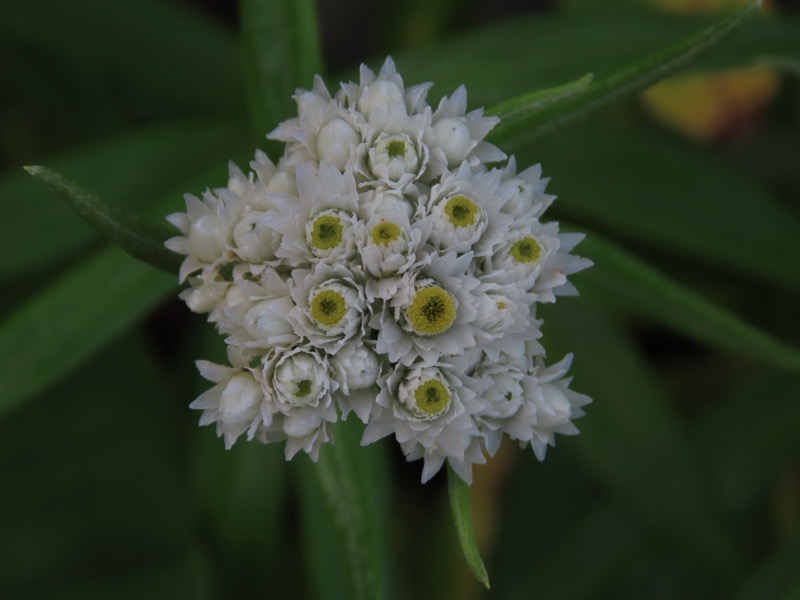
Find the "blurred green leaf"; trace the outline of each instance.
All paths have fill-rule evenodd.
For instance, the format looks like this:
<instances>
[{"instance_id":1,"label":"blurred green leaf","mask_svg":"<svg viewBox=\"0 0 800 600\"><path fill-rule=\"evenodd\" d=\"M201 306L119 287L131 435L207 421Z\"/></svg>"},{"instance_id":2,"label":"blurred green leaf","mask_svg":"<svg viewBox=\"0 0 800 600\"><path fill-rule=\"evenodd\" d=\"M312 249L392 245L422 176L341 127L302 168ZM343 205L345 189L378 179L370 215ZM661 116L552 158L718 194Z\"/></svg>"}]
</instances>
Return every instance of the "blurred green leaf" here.
<instances>
[{"instance_id":1,"label":"blurred green leaf","mask_svg":"<svg viewBox=\"0 0 800 600\"><path fill-rule=\"evenodd\" d=\"M488 116L499 116L502 120L492 132L493 137L502 138L504 133L526 127L529 120L539 111L547 107L586 90L592 81L593 75L589 73L574 81L558 86L528 93L509 100L489 108L484 112Z\"/></svg>"},{"instance_id":2,"label":"blurred green leaf","mask_svg":"<svg viewBox=\"0 0 800 600\"><path fill-rule=\"evenodd\" d=\"M128 134L48 159L47 164L58 171L83 183L102 197L110 199L123 210L144 214L169 192L176 192L176 207L181 196L176 186L199 175L210 176L209 169L215 165L220 165L218 184L224 183L224 162L239 154L247 138L244 128L235 122L195 122L156 127L142 133ZM0 237L13 251L0 254L0 280L22 274L71 257L88 247L98 236L63 203L19 168L18 172L5 174L0 181ZM209 178L203 184L214 183L215 179Z\"/></svg>"},{"instance_id":3,"label":"blurred green leaf","mask_svg":"<svg viewBox=\"0 0 800 600\"><path fill-rule=\"evenodd\" d=\"M645 539L643 532L622 509L599 503L586 515L579 515L573 520L563 523L564 529L541 560L530 564L529 568L520 573L515 585L503 596L504 600L527 600L533 596L553 600L573 600L598 598L620 578L620 573L640 556ZM572 577L567 575L575 570L576 565L580 565L580 577Z\"/></svg>"},{"instance_id":4,"label":"blurred green leaf","mask_svg":"<svg viewBox=\"0 0 800 600\"><path fill-rule=\"evenodd\" d=\"M116 248L108 248L96 252L72 268L55 281L47 284L39 293L0 322L0 415L48 386L76 366L151 308L170 291L177 289L177 274L172 278L132 259ZM177 208L178 194L168 194L153 207L157 215ZM198 175L181 185L181 189L191 189L209 182L211 170Z\"/></svg>"},{"instance_id":5,"label":"blurred green leaf","mask_svg":"<svg viewBox=\"0 0 800 600\"><path fill-rule=\"evenodd\" d=\"M581 274L580 288L588 298L598 299L610 305L653 319L702 342L785 369L800 371L800 351L783 344L668 278L624 250L592 232L581 245L581 252L595 261L595 266Z\"/></svg>"},{"instance_id":6,"label":"blurred green leaf","mask_svg":"<svg viewBox=\"0 0 800 600\"><path fill-rule=\"evenodd\" d=\"M0 50L8 60L33 54L38 58L36 66L43 71L43 75L73 73L81 84L89 83L123 112L147 119L238 113L242 106L242 82L234 36L197 12L179 4L154 0L138 0L134 2L107 2L103 0L76 0L66 3L43 0L31 0L5 5L0 26ZM81 88L68 78L57 92L66 96L83 95ZM46 118L50 98L39 110ZM24 89L27 79L18 82Z\"/></svg>"},{"instance_id":7,"label":"blurred green leaf","mask_svg":"<svg viewBox=\"0 0 800 600\"><path fill-rule=\"evenodd\" d=\"M687 560L696 561L724 586L731 585L741 574L742 559L713 499L714 490L699 461L688 431L681 425L660 384L652 378L638 351L609 313L585 305L561 301L555 306L543 306L544 332L549 356L560 356L568 351L576 353L572 388L591 396L595 402L586 408L587 416L578 423L582 435L559 442L573 451L584 467L624 503L634 509L653 531L679 548Z\"/></svg>"},{"instance_id":8,"label":"blurred green leaf","mask_svg":"<svg viewBox=\"0 0 800 600\"><path fill-rule=\"evenodd\" d=\"M341 556L339 560L344 566L344 584L347 592L345 597L361 600L376 600L387 597L389 591L390 533L386 511L389 489L383 444L361 447L359 442L364 427L352 417L348 421L336 423L331 428L336 443L322 445L316 466L303 462L304 477L315 478L318 485L313 483L304 487L304 494L314 494L318 489L325 501L326 520L333 525L336 549ZM321 598L334 598L335 585L328 591L325 575L330 569L331 560L328 554L313 554L311 566L317 577L317 590ZM308 536L313 545L320 538L322 542L317 550L327 548L330 552L330 530L326 527L321 530L313 529ZM309 528L320 524L320 517L307 514ZM306 498L305 507L313 510L317 503Z\"/></svg>"},{"instance_id":9,"label":"blurred green leaf","mask_svg":"<svg viewBox=\"0 0 800 600\"><path fill-rule=\"evenodd\" d=\"M398 68L408 83L426 80L435 81L437 90L445 93L464 83L469 91L471 107L491 105L534 89L555 86L592 71L596 82L650 54L713 23L713 19L679 17L641 10L606 10L604 4L596 4L597 10L572 14L557 12L547 15L539 14L501 22L446 39L436 44L395 56ZM760 56L797 57L800 53L800 21L786 17L752 19L695 65L701 69L734 67L749 63Z\"/></svg>"},{"instance_id":10,"label":"blurred green leaf","mask_svg":"<svg viewBox=\"0 0 800 600\"><path fill-rule=\"evenodd\" d=\"M293 563L290 545L283 535L284 512L287 508L287 465L280 444L266 445L241 439L230 450L226 450L223 441L216 436L212 427L194 430L190 455L194 495L199 522L212 548L219 577L217 597L255 597L263 594L265 573L269 574L271 595L282 597L296 592L295 586L282 575ZM207 323L198 323L197 337L186 336L179 360L183 364L190 364L199 357L221 364L226 362L226 344L216 330ZM184 405L213 385L194 372L194 394L188 387ZM199 419L199 411L189 416L193 422Z\"/></svg>"},{"instance_id":11,"label":"blurred green leaf","mask_svg":"<svg viewBox=\"0 0 800 600\"><path fill-rule=\"evenodd\" d=\"M794 541L777 551L765 561L765 563L748 583L743 591L737 598L741 600L783 599L790 600L800 597L800 555L800 537L796 537Z\"/></svg>"},{"instance_id":12,"label":"blurred green leaf","mask_svg":"<svg viewBox=\"0 0 800 600\"><path fill-rule=\"evenodd\" d=\"M294 106L291 95L298 86L311 87L314 74L320 74L322 65L317 28L315 6L312 0L242 0L240 7L243 45L249 106L254 129L260 136L274 129L278 123L292 113Z\"/></svg>"},{"instance_id":13,"label":"blurred green leaf","mask_svg":"<svg viewBox=\"0 0 800 600\"><path fill-rule=\"evenodd\" d=\"M695 429L697 444L708 463L708 470L719 490L718 496L731 514L739 516L758 501L771 486L780 470L786 466L787 457L798 457L800 453L800 378L782 374L767 374L746 385L736 387L734 394L713 408L700 420Z\"/></svg>"},{"instance_id":14,"label":"blurred green leaf","mask_svg":"<svg viewBox=\"0 0 800 600\"><path fill-rule=\"evenodd\" d=\"M153 306L171 289L175 289L177 278L166 275L133 260L117 249L111 248L96 253L47 286L44 291L0 321L0 418L88 358L95 351L120 333L145 311Z\"/></svg>"},{"instance_id":15,"label":"blurred green leaf","mask_svg":"<svg viewBox=\"0 0 800 600\"><path fill-rule=\"evenodd\" d=\"M613 104L621 102L671 74L683 69L697 60L703 53L708 52L739 27L749 17L753 15L758 5L752 3L733 12L699 33L624 67L610 76L596 82L582 93L572 96L557 103L553 103L530 115L514 128L501 129L491 135L494 140L513 139L515 135L527 142L540 136L557 132L575 121L586 117Z\"/></svg>"},{"instance_id":16,"label":"blurred green leaf","mask_svg":"<svg viewBox=\"0 0 800 600\"><path fill-rule=\"evenodd\" d=\"M183 409L172 401L170 380L150 354L152 350L139 336L127 335L47 394L0 422L0 472L4 491L0 496L0 596L36 600L175 598L209 598L209 564L194 543L194 525L189 493L182 470Z\"/></svg>"},{"instance_id":17,"label":"blurred green leaf","mask_svg":"<svg viewBox=\"0 0 800 600\"><path fill-rule=\"evenodd\" d=\"M795 242L800 231L800 219L752 180L717 161L703 150L673 137L641 126L634 128L602 121L549 138L547 143L531 148L518 148L520 162L541 161L546 174L554 178L549 190L560 195L556 210L574 220L669 253L674 260L685 258L721 265L755 277L800 289L800 246Z\"/></svg>"},{"instance_id":18,"label":"blurred green leaf","mask_svg":"<svg viewBox=\"0 0 800 600\"><path fill-rule=\"evenodd\" d=\"M461 479L448 465L448 489L452 516L458 539L465 559L474 576L488 589L490 588L489 578L478 549L473 528L468 484Z\"/></svg>"},{"instance_id":19,"label":"blurred green leaf","mask_svg":"<svg viewBox=\"0 0 800 600\"><path fill-rule=\"evenodd\" d=\"M24 169L46 186L63 200L81 217L94 227L98 232L134 258L170 273L175 273L179 268L183 258L164 247L164 241L180 233L165 223L150 222L135 215L122 210L102 200L75 182L53 170L42 166L29 166Z\"/></svg>"}]
</instances>

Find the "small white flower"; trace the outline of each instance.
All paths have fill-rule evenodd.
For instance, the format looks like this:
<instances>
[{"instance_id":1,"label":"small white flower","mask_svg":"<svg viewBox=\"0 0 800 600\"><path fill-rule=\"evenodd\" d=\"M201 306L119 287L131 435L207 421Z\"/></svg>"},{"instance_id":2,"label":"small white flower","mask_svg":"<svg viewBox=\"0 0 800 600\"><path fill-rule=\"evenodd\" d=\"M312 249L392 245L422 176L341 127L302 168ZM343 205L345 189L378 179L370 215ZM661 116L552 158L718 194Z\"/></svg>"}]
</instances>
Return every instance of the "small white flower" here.
<instances>
[{"instance_id":1,"label":"small white flower","mask_svg":"<svg viewBox=\"0 0 800 600\"><path fill-rule=\"evenodd\" d=\"M261 263L274 260L276 250L280 245L281 235L269 225L269 215L265 212L252 210L248 205L244 211L242 217L233 230L233 240L235 247L235 252L242 260L252 263Z\"/></svg>"},{"instance_id":2,"label":"small white flower","mask_svg":"<svg viewBox=\"0 0 800 600\"><path fill-rule=\"evenodd\" d=\"M355 150L361 140L360 136L355 127L342 118L337 117L329 121L321 129L316 140L316 155L320 162L336 166L340 170L344 170L350 163Z\"/></svg>"},{"instance_id":3,"label":"small white flower","mask_svg":"<svg viewBox=\"0 0 800 600\"><path fill-rule=\"evenodd\" d=\"M467 164L463 164L455 173L445 172L441 182L433 186L427 206L428 217L433 223L429 243L442 251L463 253L471 250L476 257L491 255L503 240L513 222L513 217L499 212L496 200L501 173L497 170L481 173L473 173Z\"/></svg>"},{"instance_id":4,"label":"small white flower","mask_svg":"<svg viewBox=\"0 0 800 600\"><path fill-rule=\"evenodd\" d=\"M350 261L357 253L356 242L360 232L360 223L357 216L359 201L352 173L348 170L341 174L334 166L321 166L318 172L305 165L297 165L298 196L276 194L272 197L277 209L269 213L266 219L269 225L282 235L280 245L275 251L276 256L292 266L299 266L320 261L332 263Z\"/></svg>"},{"instance_id":5,"label":"small white flower","mask_svg":"<svg viewBox=\"0 0 800 600\"><path fill-rule=\"evenodd\" d=\"M425 263L428 257L420 252L430 233L430 221L417 222L413 227L405 214L396 211L384 214L378 213L364 226L358 246L364 271L372 276L366 283L367 300L372 301L377 298L388 300L394 297L401 282L400 277L411 268Z\"/></svg>"},{"instance_id":6,"label":"small white flower","mask_svg":"<svg viewBox=\"0 0 800 600\"><path fill-rule=\"evenodd\" d=\"M502 182L497 192L496 203L501 211L512 216L517 219L539 219L556 197L544 193L550 178L542 178L541 164L537 164L517 174L515 157L511 156L507 165L503 170Z\"/></svg>"},{"instance_id":7,"label":"small white flower","mask_svg":"<svg viewBox=\"0 0 800 600\"><path fill-rule=\"evenodd\" d=\"M466 160L471 167L476 167L481 164L505 161L506 155L496 147L482 139L501 121L498 117L483 117L483 108L466 113L467 92L463 85L458 87L451 97L443 97L431 118L432 126L426 133L425 141L431 152L430 177L437 177L447 169L456 169Z\"/></svg>"},{"instance_id":8,"label":"small white flower","mask_svg":"<svg viewBox=\"0 0 800 600\"><path fill-rule=\"evenodd\" d=\"M382 313L374 316L370 324L372 328L378 330L376 351L387 355L392 363L399 362L407 366L413 363L418 357L427 362L435 362L441 357L461 354L476 344L475 334L471 324L477 315L472 292L479 284L478 280L468 274L466 270L472 258L471 253L458 257L454 254L431 257L431 262L404 274L394 298L386 304Z\"/></svg>"},{"instance_id":9,"label":"small white flower","mask_svg":"<svg viewBox=\"0 0 800 600\"><path fill-rule=\"evenodd\" d=\"M382 366L379 357L368 344L359 342L351 342L338 351L330 360L331 368L334 374L334 378L341 390L335 395L344 420L352 410L362 422L367 423L374 406L374 401L378 391L376 385Z\"/></svg>"},{"instance_id":10,"label":"small white flower","mask_svg":"<svg viewBox=\"0 0 800 600\"><path fill-rule=\"evenodd\" d=\"M538 460L544 460L547 446L555 446L555 434L572 435L579 433L572 420L585 415L581 408L592 401L588 396L570 390L569 385L572 378L566 376L572 361L572 355L568 354L559 362L546 368L541 359L536 359L536 365L531 374L537 381L537 391L526 400L536 410L536 421L532 428L532 437L529 442L524 440L520 443L523 447L530 444Z\"/></svg>"},{"instance_id":11,"label":"small white flower","mask_svg":"<svg viewBox=\"0 0 800 600\"><path fill-rule=\"evenodd\" d=\"M503 434L508 434L512 439L528 442L533 438L532 428L536 421L536 408L528 399L537 391L535 378L526 373L519 357L508 359L498 362L482 361L471 375L483 381L484 390L481 396L483 407L475 417L483 437L486 450L493 457L499 448Z\"/></svg>"},{"instance_id":12,"label":"small white flower","mask_svg":"<svg viewBox=\"0 0 800 600\"><path fill-rule=\"evenodd\" d=\"M409 460L420 457L424 459L422 482L429 480L441 467L446 459L459 466L460 474L467 482L471 482L471 468L465 468L475 462L483 462L482 455L475 457L473 452L469 452L478 433L472 415L482 408L475 390L470 388L475 382L465 376L457 377L454 372L445 365L417 363L407 368L400 368L382 377L379 382L381 390L376 400L377 412L366 427L361 444L366 445L393 433Z\"/></svg>"},{"instance_id":13,"label":"small white flower","mask_svg":"<svg viewBox=\"0 0 800 600\"><path fill-rule=\"evenodd\" d=\"M332 398L332 393L337 386L330 376L327 360L313 349L300 347L286 350L278 348L265 357L259 380L266 400L260 406L265 428L261 432L263 441L269 442L286 439L285 458L290 459L301 449L307 452L312 460L316 461L321 444L330 440L326 424L338 420Z\"/></svg>"},{"instance_id":14,"label":"small white flower","mask_svg":"<svg viewBox=\"0 0 800 600\"><path fill-rule=\"evenodd\" d=\"M308 339L313 346L323 349L330 354L334 354L356 335L360 340L365 334L368 310L363 287L356 279L361 279L360 273L354 272L339 264L333 265L318 263L313 271L295 269L292 274L294 285L291 293L295 306L286 316L297 334Z\"/></svg>"},{"instance_id":15,"label":"small white flower","mask_svg":"<svg viewBox=\"0 0 800 600\"><path fill-rule=\"evenodd\" d=\"M216 423L216 434L224 438L226 448L230 448L241 435L246 432L248 439L252 439L255 432L262 422L260 408L264 398L260 385L250 370L244 367L234 354L229 352L229 357L236 366L228 367L204 361L197 361L197 366L202 376L217 384L190 403L190 408L203 410L200 420L200 426Z\"/></svg>"},{"instance_id":16,"label":"small white flower","mask_svg":"<svg viewBox=\"0 0 800 600\"><path fill-rule=\"evenodd\" d=\"M179 279L182 283L190 274L202 269L215 269L226 260L224 254L231 241L231 233L236 221L240 207L236 204L233 196L221 190L216 194L210 190L206 190L201 199L189 194L184 195L188 213L175 213L168 216L167 220L179 229L183 235L168 239L164 244L168 249L186 256L180 268Z\"/></svg>"},{"instance_id":17,"label":"small white flower","mask_svg":"<svg viewBox=\"0 0 800 600\"><path fill-rule=\"evenodd\" d=\"M248 350L248 356L257 355L259 351L266 351L276 346L285 346L294 343L298 338L291 324L286 320L286 316L295 306L290 294L288 283L275 269L268 268L262 272L257 283L248 279L241 279L234 288L238 298L229 297L224 312L225 318L220 320L219 327L222 332L229 334L226 341L229 345L238 346Z\"/></svg>"},{"instance_id":18,"label":"small white flower","mask_svg":"<svg viewBox=\"0 0 800 600\"><path fill-rule=\"evenodd\" d=\"M540 325L533 316L531 310L536 298L534 294L526 292L515 285L500 285L492 283L483 283L474 293L477 314L473 326L479 346L492 361L499 361L501 352L514 353L516 347L528 340L532 340L541 336Z\"/></svg>"}]
</instances>

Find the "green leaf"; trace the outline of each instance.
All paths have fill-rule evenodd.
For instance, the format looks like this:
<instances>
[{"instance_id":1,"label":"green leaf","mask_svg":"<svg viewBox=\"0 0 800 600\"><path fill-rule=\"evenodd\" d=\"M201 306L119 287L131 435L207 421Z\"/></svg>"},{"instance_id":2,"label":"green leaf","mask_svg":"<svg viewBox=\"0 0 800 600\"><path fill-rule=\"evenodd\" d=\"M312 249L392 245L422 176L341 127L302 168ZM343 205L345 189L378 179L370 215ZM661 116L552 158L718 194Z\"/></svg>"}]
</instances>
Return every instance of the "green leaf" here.
<instances>
[{"instance_id":1,"label":"green leaf","mask_svg":"<svg viewBox=\"0 0 800 600\"><path fill-rule=\"evenodd\" d=\"M310 0L243 0L240 5L240 11L249 106L254 128L259 137L273 129L279 121L290 115L295 108L291 96L297 86L310 87L315 74L321 73L321 60L314 3Z\"/></svg>"},{"instance_id":2,"label":"green leaf","mask_svg":"<svg viewBox=\"0 0 800 600\"><path fill-rule=\"evenodd\" d=\"M704 343L785 369L800 371L800 351L783 344L739 319L727 311L710 303L697 294L681 286L617 246L592 233L582 244L581 251L597 263L580 276L579 289L588 297L600 300L608 304L658 321Z\"/></svg>"},{"instance_id":3,"label":"green leaf","mask_svg":"<svg viewBox=\"0 0 800 600\"><path fill-rule=\"evenodd\" d=\"M728 167L702 149L641 124L635 128L598 119L579 128L548 139L547 143L519 150L519 165L531 160L542 161L545 173L553 179L547 190L560 196L553 209L577 223L590 223L592 227L658 250L673 260L690 259L685 264L721 265L754 278L800 289L800 244L796 244L800 230L800 220L795 213L739 170Z\"/></svg>"},{"instance_id":4,"label":"green leaf","mask_svg":"<svg viewBox=\"0 0 800 600\"><path fill-rule=\"evenodd\" d=\"M558 11L507 20L440 41L436 44L394 56L406 83L430 80L436 83L435 89L445 93L461 84L467 85L471 107L489 106L534 89L550 87L591 72L596 76L593 85L675 41L689 36L712 23L707 17L683 18L650 11L605 10L605 4L596 4L599 10L577 14L568 14ZM760 55L790 56L800 56L800 24L799 20L783 17L753 19L696 64L698 68L729 68L751 63Z\"/></svg>"},{"instance_id":5,"label":"green leaf","mask_svg":"<svg viewBox=\"0 0 800 600\"><path fill-rule=\"evenodd\" d=\"M502 121L494 128L492 135L501 139L504 134L508 135L511 131L526 127L529 118L545 108L586 90L593 78L593 74L589 73L574 81L562 85L525 94L491 107L484 112L488 116L499 116Z\"/></svg>"},{"instance_id":6,"label":"green leaf","mask_svg":"<svg viewBox=\"0 0 800 600\"><path fill-rule=\"evenodd\" d=\"M618 507L600 502L588 509L588 514L573 515L568 522L563 522L560 534L539 561L531 562L530 567L521 572L511 591L501 596L506 600L528 600L534 590L537 597L553 600L569 600L598 598L605 589L610 591L617 587L623 570L637 560L646 548L644 532L625 511ZM565 577L565 573L573 572L576 564L581 565L579 577ZM607 597L616 597L610 592Z\"/></svg>"},{"instance_id":7,"label":"green leaf","mask_svg":"<svg viewBox=\"0 0 800 600\"><path fill-rule=\"evenodd\" d=\"M671 74L680 70L691 64L738 28L746 19L754 14L759 3L752 3L732 13L698 34L660 51L597 82L582 93L538 111L525 119L524 128L504 129L491 136L493 140L509 139L515 133L529 141L543 135L558 131L575 121L586 117L613 104L621 102Z\"/></svg>"},{"instance_id":8,"label":"green leaf","mask_svg":"<svg viewBox=\"0 0 800 600\"><path fill-rule=\"evenodd\" d=\"M451 510L458 539L465 559L474 576L488 589L490 588L489 578L478 549L473 529L468 484L461 479L448 465L448 488Z\"/></svg>"},{"instance_id":9,"label":"green leaf","mask_svg":"<svg viewBox=\"0 0 800 600\"><path fill-rule=\"evenodd\" d=\"M193 190L189 187L178 187L201 174L208 178L203 181L196 182L196 186L225 181L225 164L232 156L239 155L247 137L244 127L237 122L183 122L157 126L137 133L130 133L48 158L47 165L82 183L102 197L110 199L123 210L163 218L167 208L176 209L183 192ZM87 249L99 237L60 200L19 168L0 177L0 237L13 251L0 254L0 279L29 274L46 266L61 263ZM169 193L174 193L174 203L153 210L155 204Z\"/></svg>"},{"instance_id":10,"label":"green leaf","mask_svg":"<svg viewBox=\"0 0 800 600\"><path fill-rule=\"evenodd\" d=\"M773 488L776 476L791 458L800 454L800 377L783 374L766 374L745 385L739 384L731 395L714 407L698 422L694 432L697 444L710 466L708 470L717 486L719 497L729 512L739 519Z\"/></svg>"},{"instance_id":11,"label":"green leaf","mask_svg":"<svg viewBox=\"0 0 800 600\"><path fill-rule=\"evenodd\" d=\"M209 599L210 565L197 543L197 530L184 468L185 413L170 393L171 379L152 355L153 348L141 336L125 335L50 392L0 422L0 470L5 492L0 495L0 530L4 531L0 552L0 587L3 597L36 600L175 598Z\"/></svg>"},{"instance_id":12,"label":"green leaf","mask_svg":"<svg viewBox=\"0 0 800 600\"><path fill-rule=\"evenodd\" d=\"M175 273L179 268L183 258L164 247L164 242L178 233L175 229L165 224L150 222L120 209L102 200L79 185L49 168L41 166L28 166L25 170L46 185L51 191L59 196L78 214L109 240L117 245L124 251L135 258L170 273Z\"/></svg>"},{"instance_id":13,"label":"green leaf","mask_svg":"<svg viewBox=\"0 0 800 600\"><path fill-rule=\"evenodd\" d=\"M224 590L223 597L257 597L263 594L265 565L274 573L290 569L294 561L282 528L286 505L288 470L283 451L279 444L265 445L240 439L232 448L227 449L212 427L192 429L191 473L198 518L217 552L216 556L220 574L219 590ZM176 364L190 365L199 357L221 364L225 364L227 345L217 331L206 323L197 322L197 335L183 336L181 351L175 359ZM193 385L184 387L185 405L213 385L195 373L191 373ZM295 592L294 582L285 577L273 579L269 585L273 597L287 597ZM190 418L195 423L201 413L193 412Z\"/></svg>"},{"instance_id":14,"label":"green leaf","mask_svg":"<svg viewBox=\"0 0 800 600\"><path fill-rule=\"evenodd\" d=\"M119 250L111 248L96 253L50 284L43 291L0 322L0 418L81 363L136 320L144 311L153 306L169 291L176 288L177 277L170 277L147 266L133 261Z\"/></svg>"},{"instance_id":15,"label":"green leaf","mask_svg":"<svg viewBox=\"0 0 800 600\"><path fill-rule=\"evenodd\" d=\"M574 438L561 438L553 452L563 445L607 489L638 514L650 530L666 541L689 561L695 562L723 585L731 585L740 577L743 560L732 538L729 527L714 500L714 488L699 460L688 431L682 425L663 389L644 363L639 348L635 347L610 312L583 303L560 301L555 305L541 307L549 356L561 356L568 352L575 352L572 388L593 398L593 403L585 408L587 415L577 423L582 433Z\"/></svg>"},{"instance_id":16,"label":"green leaf","mask_svg":"<svg viewBox=\"0 0 800 600\"><path fill-rule=\"evenodd\" d=\"M336 547L344 565L346 597L361 600L378 600L388 596L389 547L389 534L385 511L389 484L382 445L360 446L359 442L363 428L354 418L331 426L336 443L322 445L316 465L303 464L306 477L313 477L315 484L304 487L306 495L319 489L325 502L327 521L333 524ZM312 563L320 577L329 566L324 556ZM312 527L320 520L307 514L305 521ZM313 509L314 501L306 501L306 506ZM323 578L318 584L325 588L326 582ZM323 590L324 597L330 597L328 592Z\"/></svg>"},{"instance_id":17,"label":"green leaf","mask_svg":"<svg viewBox=\"0 0 800 600\"><path fill-rule=\"evenodd\" d=\"M78 112L82 106L135 116L134 124L150 119L236 113L242 109L242 82L234 36L217 22L203 17L201 13L179 4L152 0L108 3L103 0L81 0L78 5L44 0L32 0L5 6L0 24L0 52L11 61L22 60L51 85L46 99L32 99L41 117L47 120L49 107L60 104L60 97L74 98L72 116L77 119L87 118ZM94 94L113 106L103 107L92 98ZM24 89L31 74L20 82Z\"/></svg>"},{"instance_id":18,"label":"green leaf","mask_svg":"<svg viewBox=\"0 0 800 600\"><path fill-rule=\"evenodd\" d=\"M756 574L747 584L741 594L736 597L740 600L785 599L790 600L800 597L800 570L798 566L800 562L800 536L793 541L770 556L761 567Z\"/></svg>"}]
</instances>

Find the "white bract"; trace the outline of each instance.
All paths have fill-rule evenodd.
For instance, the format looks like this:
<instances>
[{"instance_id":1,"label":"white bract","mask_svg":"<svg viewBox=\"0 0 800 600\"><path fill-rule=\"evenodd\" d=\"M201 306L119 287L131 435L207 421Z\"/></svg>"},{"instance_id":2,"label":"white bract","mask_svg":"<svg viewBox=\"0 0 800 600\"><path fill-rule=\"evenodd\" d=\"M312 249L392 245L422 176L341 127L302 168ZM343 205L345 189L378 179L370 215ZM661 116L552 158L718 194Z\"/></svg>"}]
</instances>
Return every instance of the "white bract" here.
<instances>
[{"instance_id":1,"label":"white bract","mask_svg":"<svg viewBox=\"0 0 800 600\"><path fill-rule=\"evenodd\" d=\"M323 444L332 442L331 424L352 414L366 425L362 445L393 435L408 460L423 459L422 481L432 478L446 462L465 482L472 480L472 466L495 454L505 436L532 449L540 460L557 435L577 433L574 422L590 399L569 389L571 356L548 368L545 363L536 305L576 292L567 277L592 263L571 253L583 234L565 234L543 216L555 197L547 194L540 164L518 172L516 161L485 140L500 118L484 116L482 109L467 112L467 94L463 85L431 107L426 99L431 83L407 87L389 58L377 74L362 65L359 82L343 83L333 94L317 76L312 89L296 91L297 116L280 124L268 137L285 143L284 154L276 164L258 150L247 174L232 165L226 187L186 197L186 212L167 217L180 232L165 244L185 257L178 278L188 286L180 294L192 311L206 313L227 342L230 367L199 361L200 374L216 384L189 406L202 410L201 424L215 423L228 448L241 435L267 443L284 441L287 460L302 449L315 461Z\"/></svg>"}]
</instances>

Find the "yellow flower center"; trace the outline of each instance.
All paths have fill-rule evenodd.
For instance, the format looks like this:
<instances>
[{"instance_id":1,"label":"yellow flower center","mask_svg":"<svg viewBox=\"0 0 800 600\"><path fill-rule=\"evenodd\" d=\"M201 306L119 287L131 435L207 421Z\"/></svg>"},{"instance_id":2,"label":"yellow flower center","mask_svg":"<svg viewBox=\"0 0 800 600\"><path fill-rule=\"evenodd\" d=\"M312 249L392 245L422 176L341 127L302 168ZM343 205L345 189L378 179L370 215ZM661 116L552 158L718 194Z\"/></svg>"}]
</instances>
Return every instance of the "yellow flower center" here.
<instances>
[{"instance_id":1,"label":"yellow flower center","mask_svg":"<svg viewBox=\"0 0 800 600\"><path fill-rule=\"evenodd\" d=\"M347 309L346 303L344 297L338 292L331 290L322 290L313 297L310 304L312 318L321 325L328 327L334 326L340 322L346 313Z\"/></svg>"},{"instance_id":2,"label":"yellow flower center","mask_svg":"<svg viewBox=\"0 0 800 600\"><path fill-rule=\"evenodd\" d=\"M446 331L454 322L456 315L454 300L448 292L437 286L429 286L417 291L406 312L407 318L415 332L422 335L434 335Z\"/></svg>"},{"instance_id":3,"label":"yellow flower center","mask_svg":"<svg viewBox=\"0 0 800 600\"><path fill-rule=\"evenodd\" d=\"M535 238L531 237L524 237L516 242L511 246L510 253L515 260L522 263L529 263L538 261L540 259L542 252L541 246Z\"/></svg>"},{"instance_id":4,"label":"yellow flower center","mask_svg":"<svg viewBox=\"0 0 800 600\"><path fill-rule=\"evenodd\" d=\"M334 248L341 243L343 227L339 218L332 215L321 215L313 223L312 227L310 244L318 249L327 250Z\"/></svg>"},{"instance_id":5,"label":"yellow flower center","mask_svg":"<svg viewBox=\"0 0 800 600\"><path fill-rule=\"evenodd\" d=\"M405 156L406 148L405 142L401 140L391 140L387 145L386 149L388 154L390 158L396 158Z\"/></svg>"},{"instance_id":6,"label":"yellow flower center","mask_svg":"<svg viewBox=\"0 0 800 600\"><path fill-rule=\"evenodd\" d=\"M418 409L427 415L437 415L446 409L450 401L450 396L443 383L437 380L428 380L417 387L414 394L416 405Z\"/></svg>"},{"instance_id":7,"label":"yellow flower center","mask_svg":"<svg viewBox=\"0 0 800 600\"><path fill-rule=\"evenodd\" d=\"M396 224L389 222L382 222L371 229L371 236L372 240L375 244L388 246L391 242L395 240L400 236L401 232L400 228Z\"/></svg>"},{"instance_id":8,"label":"yellow flower center","mask_svg":"<svg viewBox=\"0 0 800 600\"><path fill-rule=\"evenodd\" d=\"M478 210L476 204L471 200L463 195L459 195L448 200L444 210L453 226L458 227L467 227L474 224Z\"/></svg>"},{"instance_id":9,"label":"yellow flower center","mask_svg":"<svg viewBox=\"0 0 800 600\"><path fill-rule=\"evenodd\" d=\"M297 386L297 390L295 393L295 397L303 398L309 395L311 391L311 380L305 379L298 382Z\"/></svg>"},{"instance_id":10,"label":"yellow flower center","mask_svg":"<svg viewBox=\"0 0 800 600\"><path fill-rule=\"evenodd\" d=\"M507 308L507 304L506 303L502 301L499 301L495 303L498 310L503 310Z\"/></svg>"}]
</instances>

